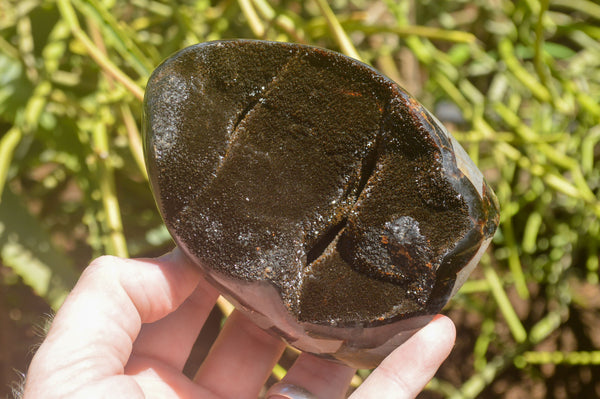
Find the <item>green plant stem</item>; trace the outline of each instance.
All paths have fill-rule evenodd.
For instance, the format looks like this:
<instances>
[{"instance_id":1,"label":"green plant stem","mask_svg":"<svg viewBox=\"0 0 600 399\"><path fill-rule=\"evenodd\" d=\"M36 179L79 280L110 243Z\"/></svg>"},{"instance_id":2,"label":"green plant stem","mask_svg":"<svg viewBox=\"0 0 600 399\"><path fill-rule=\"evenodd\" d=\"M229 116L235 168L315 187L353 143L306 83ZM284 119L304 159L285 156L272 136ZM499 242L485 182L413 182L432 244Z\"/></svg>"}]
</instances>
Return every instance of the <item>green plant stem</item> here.
<instances>
[{"instance_id":1,"label":"green plant stem","mask_svg":"<svg viewBox=\"0 0 600 399\"><path fill-rule=\"evenodd\" d=\"M265 34L265 29L250 0L238 0L238 3L254 35L259 38L264 38Z\"/></svg>"},{"instance_id":2,"label":"green plant stem","mask_svg":"<svg viewBox=\"0 0 600 399\"><path fill-rule=\"evenodd\" d=\"M129 149L140 171L146 180L148 180L143 151L143 146L140 133L130 107L126 104L122 104L120 107L121 112L127 133Z\"/></svg>"},{"instance_id":3,"label":"green plant stem","mask_svg":"<svg viewBox=\"0 0 600 399\"><path fill-rule=\"evenodd\" d=\"M442 380L435 377L426 385L425 390L428 390L439 393L443 395L443 397L449 397L458 394L458 390L454 386L453 384Z\"/></svg>"},{"instance_id":4,"label":"green plant stem","mask_svg":"<svg viewBox=\"0 0 600 399\"><path fill-rule=\"evenodd\" d=\"M315 0L322 14L326 20L330 30L337 43L344 54L360 61L362 60L359 54L337 18L326 0Z\"/></svg>"},{"instance_id":5,"label":"green plant stem","mask_svg":"<svg viewBox=\"0 0 600 399\"><path fill-rule=\"evenodd\" d=\"M502 228L506 242L507 249L509 250L509 254L508 261L510 270L514 279L517 292L522 299L528 299L530 295L526 283L526 278L523 272L522 264L519 256L518 247L515 238L512 222L512 218L510 216L503 220Z\"/></svg>"},{"instance_id":6,"label":"green plant stem","mask_svg":"<svg viewBox=\"0 0 600 399\"><path fill-rule=\"evenodd\" d=\"M574 365L600 365L600 351L574 351L572 352L556 351L549 352L545 351L527 351L515 358L515 364L521 367L527 364L535 364L539 365L546 364L557 364Z\"/></svg>"},{"instance_id":7,"label":"green plant stem","mask_svg":"<svg viewBox=\"0 0 600 399\"><path fill-rule=\"evenodd\" d=\"M7 178L9 169L12 162L15 149L23 135L23 131L14 125L0 140L0 205L2 201L2 194Z\"/></svg>"},{"instance_id":8,"label":"green plant stem","mask_svg":"<svg viewBox=\"0 0 600 399\"><path fill-rule=\"evenodd\" d=\"M600 5L591 1L583 0L552 0L552 5L563 7L582 12L584 14L586 14L600 21Z\"/></svg>"},{"instance_id":9,"label":"green plant stem","mask_svg":"<svg viewBox=\"0 0 600 399\"><path fill-rule=\"evenodd\" d=\"M537 211L533 211L528 217L525 226L523 234L522 247L523 251L531 254L535 252L536 248L536 244L539 230L543 222L543 218L541 213Z\"/></svg>"},{"instance_id":10,"label":"green plant stem","mask_svg":"<svg viewBox=\"0 0 600 399\"><path fill-rule=\"evenodd\" d=\"M119 202L117 198L114 177L114 173L109 154L107 131L102 116L109 112L104 106L99 113L101 118L98 119L92 131L93 137L94 152L96 156L98 171L99 186L108 232L108 238L107 253L122 257L128 257L128 252L125 238L123 232Z\"/></svg>"},{"instance_id":11,"label":"green plant stem","mask_svg":"<svg viewBox=\"0 0 600 399\"><path fill-rule=\"evenodd\" d=\"M92 57L105 73L112 77L119 82L133 94L138 100L142 101L144 96L143 90L130 78L115 65L110 60L91 40L81 28L77 19L77 16L69 0L58 0L59 11L71 30L74 36L81 42L88 52L91 58Z\"/></svg>"},{"instance_id":12,"label":"green plant stem","mask_svg":"<svg viewBox=\"0 0 600 399\"><path fill-rule=\"evenodd\" d=\"M468 32L453 30L417 25L408 25L404 26L394 25L389 26L385 25L367 25L363 23L349 20L340 22L344 29L348 31L359 31L367 34L388 33L392 33L400 37L407 37L411 36L457 43L474 43L477 41L476 36Z\"/></svg>"},{"instance_id":13,"label":"green plant stem","mask_svg":"<svg viewBox=\"0 0 600 399\"><path fill-rule=\"evenodd\" d=\"M104 35L116 51L142 76L147 76L154 67L153 63L140 49L133 39L136 35L127 25L119 23L102 2L95 0L87 0L83 1L75 0L71 0L76 8L85 15L96 23L103 31Z\"/></svg>"},{"instance_id":14,"label":"green plant stem","mask_svg":"<svg viewBox=\"0 0 600 399\"><path fill-rule=\"evenodd\" d=\"M41 115L47 103L47 99L52 87L49 81L41 81L35 89L33 94L26 104L22 114L18 115L15 125L0 139L0 203L2 193L7 179L10 166L13 160L14 151L24 135L32 132L38 124Z\"/></svg>"},{"instance_id":15,"label":"green plant stem","mask_svg":"<svg viewBox=\"0 0 600 399\"><path fill-rule=\"evenodd\" d=\"M517 80L521 82L538 100L548 103L552 100L550 93L547 88L543 86L540 82L521 65L516 57L515 58L513 45L510 40L507 38L500 42L498 48L500 55L506 64L508 68L513 74Z\"/></svg>"},{"instance_id":16,"label":"green plant stem","mask_svg":"<svg viewBox=\"0 0 600 399\"><path fill-rule=\"evenodd\" d=\"M516 313L502 286L500 279L497 274L491 266L483 264L483 270L486 278L490 285L491 292L499 307L514 338L517 343L523 343L527 338L527 333Z\"/></svg>"},{"instance_id":17,"label":"green plant stem","mask_svg":"<svg viewBox=\"0 0 600 399\"><path fill-rule=\"evenodd\" d=\"M474 368L476 371L480 371L486 366L487 362L487 351L495 336L495 332L496 324L494 318L487 318L481 323L480 333L476 341L473 349L474 361Z\"/></svg>"},{"instance_id":18,"label":"green plant stem","mask_svg":"<svg viewBox=\"0 0 600 399\"><path fill-rule=\"evenodd\" d=\"M277 14L267 0L252 0L257 10L265 21L273 21L275 25L285 32L297 42L299 43L306 44L307 40L303 31L300 30L292 18L283 14Z\"/></svg>"},{"instance_id":19,"label":"green plant stem","mask_svg":"<svg viewBox=\"0 0 600 399\"><path fill-rule=\"evenodd\" d=\"M464 117L468 119L471 119L473 115L473 109L471 105L467 100L462 93L454 84L444 73L437 69L432 75L433 78L452 100L456 105L458 105L462 112Z\"/></svg>"},{"instance_id":20,"label":"green plant stem","mask_svg":"<svg viewBox=\"0 0 600 399\"><path fill-rule=\"evenodd\" d=\"M543 50L544 38L543 20L546 12L548 10L549 2L548 0L540 0L540 10L538 18L536 22L535 33L534 58L534 63L536 71L542 85L548 87L547 71L546 71L545 67Z\"/></svg>"},{"instance_id":21,"label":"green plant stem","mask_svg":"<svg viewBox=\"0 0 600 399\"><path fill-rule=\"evenodd\" d=\"M454 395L449 396L449 399L476 399L484 389L495 380L498 375L509 366L513 364L514 359L533 345L537 344L543 340L560 326L561 320L560 312L554 311L549 313L542 319L533 326L530 332L528 341L516 346L515 348L506 350L505 352L492 358L482 370L476 373L467 380Z\"/></svg>"},{"instance_id":22,"label":"green plant stem","mask_svg":"<svg viewBox=\"0 0 600 399\"><path fill-rule=\"evenodd\" d=\"M459 292L460 295L467 295L478 292L489 292L490 289L488 281L485 279L481 279L477 280L473 279L468 279L463 285L460 289Z\"/></svg>"},{"instance_id":23,"label":"green plant stem","mask_svg":"<svg viewBox=\"0 0 600 399\"><path fill-rule=\"evenodd\" d=\"M277 380L281 380L287 374L287 370L282 366L280 364L276 364L273 368L272 370L272 374Z\"/></svg>"},{"instance_id":24,"label":"green plant stem","mask_svg":"<svg viewBox=\"0 0 600 399\"><path fill-rule=\"evenodd\" d=\"M20 59L20 54L18 49L16 48L10 43L2 36L0 36L0 52L14 59Z\"/></svg>"},{"instance_id":25,"label":"green plant stem","mask_svg":"<svg viewBox=\"0 0 600 399\"><path fill-rule=\"evenodd\" d=\"M496 376L510 364L509 360L514 356L513 350L502 356L497 356L487 363L483 369L472 376L466 381L454 395L449 396L449 399L473 399L478 397L481 392L492 382L495 380Z\"/></svg>"}]
</instances>

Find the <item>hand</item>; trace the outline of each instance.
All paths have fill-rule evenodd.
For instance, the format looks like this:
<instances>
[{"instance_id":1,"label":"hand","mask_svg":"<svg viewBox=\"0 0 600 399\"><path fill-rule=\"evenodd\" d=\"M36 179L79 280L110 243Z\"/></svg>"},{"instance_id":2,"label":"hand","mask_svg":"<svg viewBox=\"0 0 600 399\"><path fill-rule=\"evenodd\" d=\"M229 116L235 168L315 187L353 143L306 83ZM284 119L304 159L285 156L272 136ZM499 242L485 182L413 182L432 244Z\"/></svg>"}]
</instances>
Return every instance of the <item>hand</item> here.
<instances>
[{"instance_id":1,"label":"hand","mask_svg":"<svg viewBox=\"0 0 600 399\"><path fill-rule=\"evenodd\" d=\"M108 256L97 259L88 267L56 316L45 340L32 360L27 376L24 393L25 399L76 398L149 398L256 399L285 347L281 341L258 328L236 310L230 316L206 359L192 381L183 375L182 370L196 339L218 296L218 292L202 278L197 268L177 251L157 259L122 259ZM439 316L386 358L350 398L410 398L416 396L434 374L453 346L455 331L452 322L447 317ZM321 399L344 398L354 369L302 353L283 381L305 388Z\"/></svg>"}]
</instances>

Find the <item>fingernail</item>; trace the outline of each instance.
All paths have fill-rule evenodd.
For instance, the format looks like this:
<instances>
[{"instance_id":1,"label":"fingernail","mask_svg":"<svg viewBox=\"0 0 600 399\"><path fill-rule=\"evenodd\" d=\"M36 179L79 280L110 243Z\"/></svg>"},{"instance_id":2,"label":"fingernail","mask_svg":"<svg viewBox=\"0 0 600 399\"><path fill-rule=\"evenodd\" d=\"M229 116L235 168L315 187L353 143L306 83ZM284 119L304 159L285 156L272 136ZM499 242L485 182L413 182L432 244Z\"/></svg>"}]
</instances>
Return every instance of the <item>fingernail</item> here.
<instances>
[{"instance_id":1,"label":"fingernail","mask_svg":"<svg viewBox=\"0 0 600 399\"><path fill-rule=\"evenodd\" d=\"M313 394L307 390L301 387L291 384L280 382L275 384L268 390L267 394L266 399L317 399L317 397Z\"/></svg>"}]
</instances>

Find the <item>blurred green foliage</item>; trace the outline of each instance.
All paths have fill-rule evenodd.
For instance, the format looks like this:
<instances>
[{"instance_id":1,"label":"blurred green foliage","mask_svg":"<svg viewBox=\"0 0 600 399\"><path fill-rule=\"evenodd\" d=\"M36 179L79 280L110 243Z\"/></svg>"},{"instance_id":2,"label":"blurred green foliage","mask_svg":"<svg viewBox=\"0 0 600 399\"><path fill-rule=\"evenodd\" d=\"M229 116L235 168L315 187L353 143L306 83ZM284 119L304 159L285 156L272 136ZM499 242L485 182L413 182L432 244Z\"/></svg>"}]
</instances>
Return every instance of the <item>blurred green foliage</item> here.
<instances>
[{"instance_id":1,"label":"blurred green foliage","mask_svg":"<svg viewBox=\"0 0 600 399\"><path fill-rule=\"evenodd\" d=\"M447 397L476 397L505 369L536 364L578 363L571 359L582 352L588 363L600 364L594 348L579 348L576 354L536 352L536 346L565 324L574 305L585 308L593 305L577 289L598 283L600 220L600 5L590 0L448 1L338 0L334 1L248 0L132 0L0 0L0 259L56 309L80 273L80 267L99 254L136 256L159 253L172 245L151 197L144 168L139 127L144 84L152 70L170 54L190 44L224 38L256 38L304 43L341 51L371 64L404 86L431 110L443 112L451 130L482 170L496 191L502 208L500 228L478 274L465 285L451 306L479 314L482 329L472 346L473 372L459 387L437 378L429 387ZM516 302L542 302L541 310L517 315ZM504 327L510 334L498 334Z\"/></svg>"}]
</instances>

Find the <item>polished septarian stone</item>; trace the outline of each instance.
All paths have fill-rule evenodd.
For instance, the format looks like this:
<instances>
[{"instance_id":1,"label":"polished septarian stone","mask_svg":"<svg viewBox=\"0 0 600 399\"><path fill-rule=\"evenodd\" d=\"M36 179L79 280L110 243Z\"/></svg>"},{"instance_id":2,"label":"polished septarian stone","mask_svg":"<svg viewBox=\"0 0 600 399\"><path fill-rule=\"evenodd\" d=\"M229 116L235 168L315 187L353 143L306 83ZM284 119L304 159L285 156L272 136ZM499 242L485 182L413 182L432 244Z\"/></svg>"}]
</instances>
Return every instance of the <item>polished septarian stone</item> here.
<instances>
[{"instance_id":1,"label":"polished septarian stone","mask_svg":"<svg viewBox=\"0 0 600 399\"><path fill-rule=\"evenodd\" d=\"M153 192L165 223L178 246L203 270L207 278L261 327L279 335L296 348L362 368L375 367L383 357L434 317L463 283L492 239L498 223L498 205L494 194L460 145L433 116L397 84L365 64L331 51L295 44L245 40L207 42L184 49L162 63L149 79L144 104L144 140L147 166Z\"/></svg>"}]
</instances>

